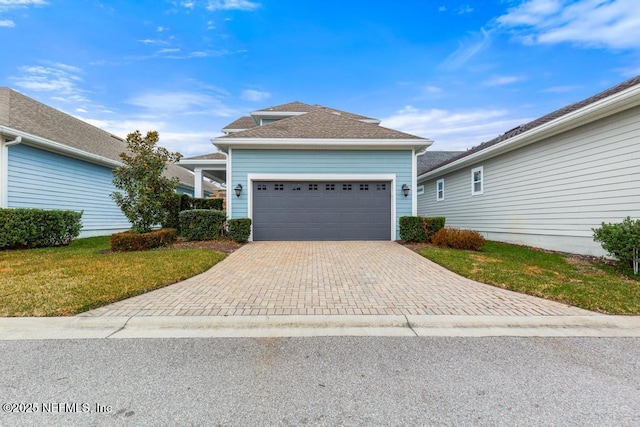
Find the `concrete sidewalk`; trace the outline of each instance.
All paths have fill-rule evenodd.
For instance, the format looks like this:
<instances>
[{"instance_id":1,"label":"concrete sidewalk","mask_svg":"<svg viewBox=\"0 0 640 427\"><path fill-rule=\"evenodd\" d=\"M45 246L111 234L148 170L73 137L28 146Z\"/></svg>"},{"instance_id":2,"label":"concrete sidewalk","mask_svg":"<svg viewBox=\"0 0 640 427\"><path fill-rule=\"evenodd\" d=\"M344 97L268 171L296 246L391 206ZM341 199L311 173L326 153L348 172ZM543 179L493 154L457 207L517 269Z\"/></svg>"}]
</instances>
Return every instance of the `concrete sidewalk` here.
<instances>
[{"instance_id":1,"label":"concrete sidewalk","mask_svg":"<svg viewBox=\"0 0 640 427\"><path fill-rule=\"evenodd\" d=\"M640 316L490 316L375 315L301 315L291 316L170 317L106 317L24 318L0 318L0 340L78 339L135 338L202 338L225 337L301 337L324 336L404 336L408 337L425 336L472 337L506 336L517 337L640 337Z\"/></svg>"}]
</instances>

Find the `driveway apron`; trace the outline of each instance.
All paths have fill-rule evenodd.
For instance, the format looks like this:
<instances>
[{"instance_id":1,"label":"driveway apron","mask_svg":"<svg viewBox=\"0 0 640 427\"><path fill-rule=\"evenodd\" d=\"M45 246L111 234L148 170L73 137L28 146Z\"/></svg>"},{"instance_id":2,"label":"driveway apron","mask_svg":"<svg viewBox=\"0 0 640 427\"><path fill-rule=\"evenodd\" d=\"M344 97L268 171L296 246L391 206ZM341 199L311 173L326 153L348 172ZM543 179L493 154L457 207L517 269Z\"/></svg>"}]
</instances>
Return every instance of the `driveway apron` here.
<instances>
[{"instance_id":1,"label":"driveway apron","mask_svg":"<svg viewBox=\"0 0 640 427\"><path fill-rule=\"evenodd\" d=\"M298 315L302 314L317 315L371 314L378 315L461 315L550 316L591 315L595 313L563 304L486 285L457 275L394 242L254 242L245 245L208 271L179 283L84 313L79 316L163 316Z\"/></svg>"}]
</instances>

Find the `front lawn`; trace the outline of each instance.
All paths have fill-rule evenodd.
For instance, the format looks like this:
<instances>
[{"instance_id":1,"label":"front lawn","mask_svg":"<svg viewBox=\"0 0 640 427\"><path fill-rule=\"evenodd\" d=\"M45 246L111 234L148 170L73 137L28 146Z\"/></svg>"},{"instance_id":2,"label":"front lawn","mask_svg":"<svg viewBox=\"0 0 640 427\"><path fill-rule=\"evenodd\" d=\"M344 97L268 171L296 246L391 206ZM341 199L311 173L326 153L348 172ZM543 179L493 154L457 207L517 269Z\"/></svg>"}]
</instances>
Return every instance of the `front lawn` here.
<instances>
[{"instance_id":1,"label":"front lawn","mask_svg":"<svg viewBox=\"0 0 640 427\"><path fill-rule=\"evenodd\" d=\"M175 283L205 271L225 258L226 254L206 249L163 249L141 252L109 253L109 236L75 240L70 246L65 247L10 251L0 251L0 316L64 316L73 315Z\"/></svg>"},{"instance_id":2,"label":"front lawn","mask_svg":"<svg viewBox=\"0 0 640 427\"><path fill-rule=\"evenodd\" d=\"M477 252L431 247L420 250L421 254L427 258L462 276L484 283L519 292L562 302L589 310L612 314L640 314L640 281L624 278L605 263L585 258L495 242L487 242L483 247L481 252Z\"/></svg>"}]
</instances>

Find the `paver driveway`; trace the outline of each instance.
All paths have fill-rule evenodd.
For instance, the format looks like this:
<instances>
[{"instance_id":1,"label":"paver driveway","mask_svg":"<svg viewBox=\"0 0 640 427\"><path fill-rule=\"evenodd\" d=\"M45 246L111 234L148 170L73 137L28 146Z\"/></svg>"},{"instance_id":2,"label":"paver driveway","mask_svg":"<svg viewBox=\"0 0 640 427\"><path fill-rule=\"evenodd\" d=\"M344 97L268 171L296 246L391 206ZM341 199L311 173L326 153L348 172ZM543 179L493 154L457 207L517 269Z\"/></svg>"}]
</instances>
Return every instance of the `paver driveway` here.
<instances>
[{"instance_id":1,"label":"paver driveway","mask_svg":"<svg viewBox=\"0 0 640 427\"><path fill-rule=\"evenodd\" d=\"M340 314L528 315L587 315L595 313L558 303L489 286L458 276L395 242L255 242L246 245L206 272L177 284L84 313L80 316L227 315Z\"/></svg>"}]
</instances>

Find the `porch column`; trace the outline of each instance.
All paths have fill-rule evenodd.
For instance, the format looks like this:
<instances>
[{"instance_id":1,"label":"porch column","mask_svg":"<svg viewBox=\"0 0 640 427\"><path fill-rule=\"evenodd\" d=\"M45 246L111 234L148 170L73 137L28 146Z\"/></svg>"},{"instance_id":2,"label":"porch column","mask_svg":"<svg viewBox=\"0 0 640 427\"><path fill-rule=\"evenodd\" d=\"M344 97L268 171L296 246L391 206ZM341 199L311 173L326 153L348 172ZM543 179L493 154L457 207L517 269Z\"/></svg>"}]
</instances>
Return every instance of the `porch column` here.
<instances>
[{"instance_id":1,"label":"porch column","mask_svg":"<svg viewBox=\"0 0 640 427\"><path fill-rule=\"evenodd\" d=\"M202 168L195 168L194 170L195 174L194 181L194 197L198 198L202 198L204 196L203 193L203 177Z\"/></svg>"}]
</instances>

